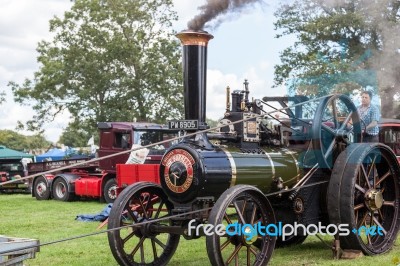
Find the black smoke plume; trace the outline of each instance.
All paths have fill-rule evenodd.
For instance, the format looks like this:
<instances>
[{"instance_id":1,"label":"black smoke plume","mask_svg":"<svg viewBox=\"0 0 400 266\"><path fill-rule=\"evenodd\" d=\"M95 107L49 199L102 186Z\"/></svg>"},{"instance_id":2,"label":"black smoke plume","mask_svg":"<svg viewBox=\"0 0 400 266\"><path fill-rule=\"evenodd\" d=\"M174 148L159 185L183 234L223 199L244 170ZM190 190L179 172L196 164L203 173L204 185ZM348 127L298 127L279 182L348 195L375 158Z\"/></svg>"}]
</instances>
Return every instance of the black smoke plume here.
<instances>
[{"instance_id":1,"label":"black smoke plume","mask_svg":"<svg viewBox=\"0 0 400 266\"><path fill-rule=\"evenodd\" d=\"M188 23L188 29L196 31L204 29L208 23L212 21L218 17L225 14L232 13L240 12L244 8L250 4L253 4L258 2L262 2L264 0L207 0L206 4L198 8L200 10L200 14L196 16L190 21ZM218 26L221 21L222 20L218 20L213 26L214 28Z\"/></svg>"}]
</instances>

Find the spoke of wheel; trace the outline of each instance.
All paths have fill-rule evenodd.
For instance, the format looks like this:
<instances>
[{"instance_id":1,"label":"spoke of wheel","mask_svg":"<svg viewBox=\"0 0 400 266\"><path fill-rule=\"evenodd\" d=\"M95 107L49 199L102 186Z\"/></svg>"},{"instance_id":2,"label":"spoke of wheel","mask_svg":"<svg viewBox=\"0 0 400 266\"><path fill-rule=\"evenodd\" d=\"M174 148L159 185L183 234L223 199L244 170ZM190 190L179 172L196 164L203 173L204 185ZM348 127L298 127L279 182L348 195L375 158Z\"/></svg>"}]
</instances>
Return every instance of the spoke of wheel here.
<instances>
[{"instance_id":1,"label":"spoke of wheel","mask_svg":"<svg viewBox=\"0 0 400 266\"><path fill-rule=\"evenodd\" d=\"M368 189L371 189L371 187L369 183L368 176L366 172L365 168L363 164L361 164L362 173L362 177L363 176L368 187ZM360 174L361 176L361 173Z\"/></svg>"},{"instance_id":2,"label":"spoke of wheel","mask_svg":"<svg viewBox=\"0 0 400 266\"><path fill-rule=\"evenodd\" d=\"M395 206L395 202L393 201L384 201L383 205L388 206L396 207Z\"/></svg>"},{"instance_id":3,"label":"spoke of wheel","mask_svg":"<svg viewBox=\"0 0 400 266\"><path fill-rule=\"evenodd\" d=\"M130 207L129 207L126 209L128 214L130 215L128 216L132 216L131 217L134 221L135 223L139 223L138 222L136 215L135 215Z\"/></svg>"},{"instance_id":4,"label":"spoke of wheel","mask_svg":"<svg viewBox=\"0 0 400 266\"><path fill-rule=\"evenodd\" d=\"M241 249L242 248L242 244L239 244L235 249L229 258L227 259L226 264L228 265L238 253Z\"/></svg>"},{"instance_id":5,"label":"spoke of wheel","mask_svg":"<svg viewBox=\"0 0 400 266\"><path fill-rule=\"evenodd\" d=\"M153 253L154 260L156 260L158 258L157 251L154 239L152 237L151 241Z\"/></svg>"},{"instance_id":6,"label":"spoke of wheel","mask_svg":"<svg viewBox=\"0 0 400 266\"><path fill-rule=\"evenodd\" d=\"M332 109L334 122L335 128L336 130L338 127L338 120L337 111L336 104L336 100L335 98L332 102Z\"/></svg>"},{"instance_id":7,"label":"spoke of wheel","mask_svg":"<svg viewBox=\"0 0 400 266\"><path fill-rule=\"evenodd\" d=\"M354 205L354 210L358 210L364 207L365 207L364 203L361 203L359 204L355 206ZM357 185L356 186L357 188Z\"/></svg>"},{"instance_id":8,"label":"spoke of wheel","mask_svg":"<svg viewBox=\"0 0 400 266\"><path fill-rule=\"evenodd\" d=\"M342 125L340 128L342 130L346 128L348 123L349 123L350 120L353 113L351 110L348 116L347 116Z\"/></svg>"},{"instance_id":9,"label":"spoke of wheel","mask_svg":"<svg viewBox=\"0 0 400 266\"><path fill-rule=\"evenodd\" d=\"M247 249L247 265L250 266L251 264L250 265L251 261L250 259L251 255L250 246L248 246Z\"/></svg>"},{"instance_id":10,"label":"spoke of wheel","mask_svg":"<svg viewBox=\"0 0 400 266\"><path fill-rule=\"evenodd\" d=\"M144 263L145 263L144 250L144 246L143 243L140 247L141 262Z\"/></svg>"},{"instance_id":11,"label":"spoke of wheel","mask_svg":"<svg viewBox=\"0 0 400 266\"><path fill-rule=\"evenodd\" d=\"M375 188L384 181L387 177L391 175L391 173L389 169L387 173L386 173L376 182L375 187Z\"/></svg>"},{"instance_id":12,"label":"spoke of wheel","mask_svg":"<svg viewBox=\"0 0 400 266\"><path fill-rule=\"evenodd\" d=\"M363 193L366 193L366 190L364 188L357 184L355 184L355 188Z\"/></svg>"},{"instance_id":13,"label":"spoke of wheel","mask_svg":"<svg viewBox=\"0 0 400 266\"><path fill-rule=\"evenodd\" d=\"M248 248L252 254L253 253L256 257L257 255L257 251L252 248L254 247L250 246Z\"/></svg>"},{"instance_id":14,"label":"spoke of wheel","mask_svg":"<svg viewBox=\"0 0 400 266\"><path fill-rule=\"evenodd\" d=\"M230 239L228 237L227 240L221 245L220 246L220 251L221 251L226 248L229 244L230 243Z\"/></svg>"},{"instance_id":15,"label":"spoke of wheel","mask_svg":"<svg viewBox=\"0 0 400 266\"><path fill-rule=\"evenodd\" d=\"M239 266L239 257L237 253L235 256L235 266Z\"/></svg>"},{"instance_id":16,"label":"spoke of wheel","mask_svg":"<svg viewBox=\"0 0 400 266\"><path fill-rule=\"evenodd\" d=\"M254 219L255 221L255 218L257 210L257 206L254 206L252 213L250 224L254 224L255 223Z\"/></svg>"},{"instance_id":17,"label":"spoke of wheel","mask_svg":"<svg viewBox=\"0 0 400 266\"><path fill-rule=\"evenodd\" d=\"M373 169L375 168L375 161L377 157L377 155L375 155L373 161L372 159L371 167L369 169L367 177L369 178L372 170Z\"/></svg>"},{"instance_id":18,"label":"spoke of wheel","mask_svg":"<svg viewBox=\"0 0 400 266\"><path fill-rule=\"evenodd\" d=\"M242 224L246 224L246 223L243 216L242 215L240 211L236 201L233 203L237 213L242 223Z\"/></svg>"},{"instance_id":19,"label":"spoke of wheel","mask_svg":"<svg viewBox=\"0 0 400 266\"><path fill-rule=\"evenodd\" d=\"M330 127L326 125L322 124L321 127L321 131L322 129L324 130L328 133L332 135L332 136L336 136L336 134L335 130Z\"/></svg>"},{"instance_id":20,"label":"spoke of wheel","mask_svg":"<svg viewBox=\"0 0 400 266\"><path fill-rule=\"evenodd\" d=\"M380 227L384 234L385 235L387 235L387 231L385 230L381 224L376 218L375 216L371 217L373 218L373 222L374 221L376 225Z\"/></svg>"},{"instance_id":21,"label":"spoke of wheel","mask_svg":"<svg viewBox=\"0 0 400 266\"><path fill-rule=\"evenodd\" d=\"M371 239L370 234L367 234L367 243L371 245L372 245L372 243Z\"/></svg>"},{"instance_id":22,"label":"spoke of wheel","mask_svg":"<svg viewBox=\"0 0 400 266\"><path fill-rule=\"evenodd\" d=\"M241 213L243 215L244 215L245 207L246 209L247 202L248 201L244 200L243 207Z\"/></svg>"},{"instance_id":23,"label":"spoke of wheel","mask_svg":"<svg viewBox=\"0 0 400 266\"><path fill-rule=\"evenodd\" d=\"M142 245L145 239L145 237L141 237L140 241L138 243L135 247L130 254L132 257L133 257Z\"/></svg>"},{"instance_id":24,"label":"spoke of wheel","mask_svg":"<svg viewBox=\"0 0 400 266\"><path fill-rule=\"evenodd\" d=\"M383 219L383 215L381 209L378 209L378 213L382 221L383 221L384 217Z\"/></svg>"},{"instance_id":25,"label":"spoke of wheel","mask_svg":"<svg viewBox=\"0 0 400 266\"><path fill-rule=\"evenodd\" d=\"M326 160L331 153L332 153L335 142L336 144L336 139L334 138L326 151L326 154L325 152L324 156Z\"/></svg>"},{"instance_id":26,"label":"spoke of wheel","mask_svg":"<svg viewBox=\"0 0 400 266\"><path fill-rule=\"evenodd\" d=\"M143 203L142 199L139 199L140 205L143 211L144 218L147 219L149 218L147 212L147 210ZM147 202L148 204L148 201ZM147 204L146 205L147 207Z\"/></svg>"},{"instance_id":27,"label":"spoke of wheel","mask_svg":"<svg viewBox=\"0 0 400 266\"><path fill-rule=\"evenodd\" d=\"M152 237L152 240L156 243L161 247L163 248L161 249L166 249L167 246L156 237Z\"/></svg>"},{"instance_id":28,"label":"spoke of wheel","mask_svg":"<svg viewBox=\"0 0 400 266\"><path fill-rule=\"evenodd\" d=\"M232 222L227 213L225 211L224 217L228 224L232 224Z\"/></svg>"},{"instance_id":29,"label":"spoke of wheel","mask_svg":"<svg viewBox=\"0 0 400 266\"><path fill-rule=\"evenodd\" d=\"M370 212L370 217L369 224L370 228L373 224L373 219L374 213L372 212Z\"/></svg>"},{"instance_id":30,"label":"spoke of wheel","mask_svg":"<svg viewBox=\"0 0 400 266\"><path fill-rule=\"evenodd\" d=\"M361 220L361 223L357 224L358 226L356 227L361 227L364 223L366 226L366 222L365 224L368 214L368 212L366 212Z\"/></svg>"},{"instance_id":31,"label":"spoke of wheel","mask_svg":"<svg viewBox=\"0 0 400 266\"><path fill-rule=\"evenodd\" d=\"M133 238L131 237L135 235L134 234L136 228L132 228L133 231L127 236L123 239L122 240L124 245L129 239Z\"/></svg>"},{"instance_id":32,"label":"spoke of wheel","mask_svg":"<svg viewBox=\"0 0 400 266\"><path fill-rule=\"evenodd\" d=\"M156 220L158 218L164 204L164 201L161 199L160 198L161 202L159 204L159 208L158 206L157 211L154 217Z\"/></svg>"}]
</instances>

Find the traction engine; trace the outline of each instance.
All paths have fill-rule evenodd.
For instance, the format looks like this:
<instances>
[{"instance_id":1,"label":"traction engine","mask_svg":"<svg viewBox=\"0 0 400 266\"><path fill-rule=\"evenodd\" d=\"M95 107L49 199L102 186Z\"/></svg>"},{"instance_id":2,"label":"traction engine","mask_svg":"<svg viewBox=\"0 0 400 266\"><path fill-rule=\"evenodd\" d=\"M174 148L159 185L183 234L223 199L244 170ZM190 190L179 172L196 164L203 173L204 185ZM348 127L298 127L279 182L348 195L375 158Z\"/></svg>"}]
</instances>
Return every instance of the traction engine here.
<instances>
[{"instance_id":1,"label":"traction engine","mask_svg":"<svg viewBox=\"0 0 400 266\"><path fill-rule=\"evenodd\" d=\"M171 128L183 130L186 135L165 153L160 164L160 175L161 185L147 182L136 183L124 189L116 200L110 214L108 239L113 254L119 265L164 265L168 263L176 250L181 236L188 240L205 236L208 255L211 265L267 265L275 247L302 243L310 232L308 229L293 235L285 225L298 225L309 228L323 227L328 231L346 224L349 229L378 227L383 234L365 237L354 234L341 235L333 230L338 249L357 249L368 255L380 254L389 250L395 241L400 225L399 201L400 189L400 170L396 157L388 146L378 143L361 143L363 125L351 100L346 95L330 95L316 99L309 99L304 96L266 97L261 100L249 100L249 83L245 81L243 89L231 92L227 87L227 109L217 128L210 130L205 122L206 106L206 75L207 43L214 37L206 32L183 31L177 35L183 46L185 120L169 122Z\"/></svg>"}]
</instances>

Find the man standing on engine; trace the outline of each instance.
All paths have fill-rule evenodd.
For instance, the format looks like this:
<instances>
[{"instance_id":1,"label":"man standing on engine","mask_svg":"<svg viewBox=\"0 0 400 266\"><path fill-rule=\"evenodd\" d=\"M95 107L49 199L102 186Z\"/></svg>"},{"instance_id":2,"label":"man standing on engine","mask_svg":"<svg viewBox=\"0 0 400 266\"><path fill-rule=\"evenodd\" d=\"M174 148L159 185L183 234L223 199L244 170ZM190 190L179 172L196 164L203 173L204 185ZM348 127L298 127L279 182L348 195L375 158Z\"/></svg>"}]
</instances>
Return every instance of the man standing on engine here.
<instances>
[{"instance_id":1,"label":"man standing on engine","mask_svg":"<svg viewBox=\"0 0 400 266\"><path fill-rule=\"evenodd\" d=\"M378 137L379 131L378 122L380 118L380 112L378 107L372 104L371 105L372 93L369 91L363 91L361 94L361 105L357 108L362 124L363 142L379 142L379 135Z\"/></svg>"}]
</instances>

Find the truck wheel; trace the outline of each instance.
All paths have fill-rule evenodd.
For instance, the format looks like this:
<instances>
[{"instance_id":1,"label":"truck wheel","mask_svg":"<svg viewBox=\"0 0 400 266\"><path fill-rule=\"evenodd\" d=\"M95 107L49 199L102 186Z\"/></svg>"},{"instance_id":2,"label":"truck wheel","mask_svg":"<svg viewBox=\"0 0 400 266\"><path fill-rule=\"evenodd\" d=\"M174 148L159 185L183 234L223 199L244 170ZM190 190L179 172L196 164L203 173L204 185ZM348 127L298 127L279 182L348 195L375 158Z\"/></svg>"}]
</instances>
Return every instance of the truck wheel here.
<instances>
[{"instance_id":1,"label":"truck wheel","mask_svg":"<svg viewBox=\"0 0 400 266\"><path fill-rule=\"evenodd\" d=\"M34 182L33 189L33 193L36 199L39 200L46 200L50 199L50 187L48 187L48 183L45 177L43 176L39 176Z\"/></svg>"},{"instance_id":2,"label":"truck wheel","mask_svg":"<svg viewBox=\"0 0 400 266\"><path fill-rule=\"evenodd\" d=\"M224 233L223 235L219 234L206 235L206 244L208 256L212 265L266 265L270 259L275 246L276 238L268 235L264 229L264 235L258 235L259 230L255 229L259 224L264 226L277 223L276 222L273 210L267 198L259 190L254 187L246 185L237 185L227 190L222 194L213 207L210 213L208 221L210 225L217 226L221 224L227 225L236 225L232 234Z\"/></svg>"},{"instance_id":3,"label":"truck wheel","mask_svg":"<svg viewBox=\"0 0 400 266\"><path fill-rule=\"evenodd\" d=\"M166 265L173 255L179 243L180 235L174 234L170 232L162 232L162 228L166 225L172 225L173 222L169 219L165 219L161 221L150 221L170 216L174 205L169 201L167 196L159 185L147 182L140 182L131 185L124 189L114 202L109 216L108 229L108 240L113 256L120 265ZM148 223L145 225L140 226L140 223Z\"/></svg>"},{"instance_id":4,"label":"truck wheel","mask_svg":"<svg viewBox=\"0 0 400 266\"><path fill-rule=\"evenodd\" d=\"M108 180L105 184L103 192L104 200L108 203L113 203L117 197L117 183L115 178L111 178L113 179Z\"/></svg>"},{"instance_id":5,"label":"truck wheel","mask_svg":"<svg viewBox=\"0 0 400 266\"><path fill-rule=\"evenodd\" d=\"M327 200L330 223L338 225L341 224L349 224L350 235L340 236L340 244L342 249L353 249L360 250L367 255L374 255L384 253L391 249L396 239L397 234L400 228L400 172L399 165L395 156L388 146L378 143L364 143L351 145L343 152L339 156L334 166L328 189Z\"/></svg>"},{"instance_id":6,"label":"truck wheel","mask_svg":"<svg viewBox=\"0 0 400 266\"><path fill-rule=\"evenodd\" d=\"M62 178L57 178L53 183L53 187L52 191L53 193L53 197L55 200L66 201L72 201L73 199L73 195L68 192L68 187L66 181Z\"/></svg>"}]
</instances>

